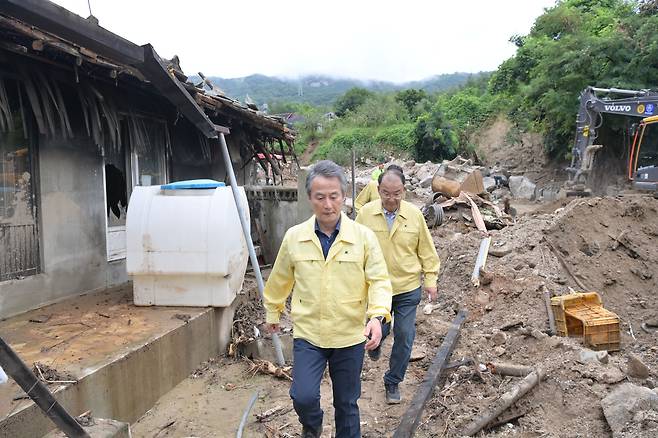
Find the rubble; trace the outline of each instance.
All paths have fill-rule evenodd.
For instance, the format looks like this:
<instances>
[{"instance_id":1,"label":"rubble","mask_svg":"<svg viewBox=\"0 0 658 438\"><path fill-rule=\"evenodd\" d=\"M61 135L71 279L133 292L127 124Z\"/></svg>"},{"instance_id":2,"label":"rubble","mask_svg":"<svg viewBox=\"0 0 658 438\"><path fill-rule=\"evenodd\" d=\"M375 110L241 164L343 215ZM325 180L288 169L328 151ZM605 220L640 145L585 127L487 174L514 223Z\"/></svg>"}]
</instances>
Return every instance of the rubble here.
<instances>
[{"instance_id":1,"label":"rubble","mask_svg":"<svg viewBox=\"0 0 658 438\"><path fill-rule=\"evenodd\" d=\"M458 437L476 416L491 413L501 395L515 392L525 370L541 366L549 378L543 379L480 431L477 436L610 436L610 428L620 437L651 436L655 410L634 409L618 428L598 408L608 396L629 382L642 383L645 394L656 384L650 371L658 367L658 351L653 330L658 302L655 292L658 278L658 248L654 245L658 232L658 200L648 197L593 198L557 201L553 204L521 203L515 218L504 212L502 198L497 199L495 192L511 195L502 178L483 175L499 185L480 195L434 196L416 175L421 167L429 174L429 163L400 163L409 177L407 199L420 207L430 201L446 214L442 224L430 230L442 262L439 284L439 302L423 302L418 309L414 355L401 390L409 402L418 390L433 358L448 332L457 309L466 308L469 314L444 377L425 406L416 435ZM564 296L574 292L597 292L609 310L620 317L620 353L587 349L584 338L552 336L545 298ZM400 424L401 412L387 410L381 391L381 379L387 367L387 361L374 362L365 357L362 388L369 402L361 407L363 436L388 436ZM246 306L237 312L234 334L253 338L253 325L262 322L262 316L253 317ZM479 270L480 287L473 291L471 281L475 260L484 236L491 237L486 268ZM277 398L266 397L267 406L289 406L287 379L269 378L273 388L282 394ZM283 430L298 423L294 412L271 416L271 430ZM437 166L444 178L457 176L471 164L458 162ZM629 371L629 353L633 353L646 367L645 372ZM486 233L477 229L470 197L486 225ZM253 371L276 374L277 367L263 363ZM323 407L332 395L328 381L323 381ZM511 377L501 372L512 364L520 377ZM390 354L390 337L383 346L383 356ZM249 426L251 431L265 432L262 424ZM491 226L493 218L505 224L498 229ZM363 171L363 181L368 182L370 169ZM623 408L624 399L611 404ZM536 191L539 199L547 193ZM483 364L495 364L494 370Z\"/></svg>"},{"instance_id":2,"label":"rubble","mask_svg":"<svg viewBox=\"0 0 658 438\"><path fill-rule=\"evenodd\" d=\"M640 423L644 419L654 417L658 412L658 395L650 389L629 383L625 383L614 390L606 397L601 402L601 404L606 420L613 432L613 437L638 437L642 436L651 437L655 437L658 432L658 422L654 421L648 425L651 430L642 430L642 428L633 427L633 423ZM642 433L642 435L637 434L627 434L629 427L635 429L637 433Z\"/></svg>"},{"instance_id":3,"label":"rubble","mask_svg":"<svg viewBox=\"0 0 658 438\"><path fill-rule=\"evenodd\" d=\"M606 351L595 351L583 348L578 351L577 361L582 364L596 362L604 364L607 364L609 359L608 352Z\"/></svg>"},{"instance_id":4,"label":"rubble","mask_svg":"<svg viewBox=\"0 0 658 438\"><path fill-rule=\"evenodd\" d=\"M642 379L647 379L650 375L650 371L648 367L644 363L637 355L633 353L629 353L627 356L627 374L631 377Z\"/></svg>"}]
</instances>

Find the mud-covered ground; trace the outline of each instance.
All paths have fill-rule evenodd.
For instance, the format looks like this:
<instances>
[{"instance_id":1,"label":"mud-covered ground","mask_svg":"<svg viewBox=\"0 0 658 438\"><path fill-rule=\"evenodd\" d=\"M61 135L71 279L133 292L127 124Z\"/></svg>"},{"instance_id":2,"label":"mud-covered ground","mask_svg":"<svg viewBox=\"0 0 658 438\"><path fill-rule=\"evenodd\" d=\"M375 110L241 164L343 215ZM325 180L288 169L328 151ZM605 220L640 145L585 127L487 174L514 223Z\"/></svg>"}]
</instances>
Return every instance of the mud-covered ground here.
<instances>
[{"instance_id":1,"label":"mud-covered ground","mask_svg":"<svg viewBox=\"0 0 658 438\"><path fill-rule=\"evenodd\" d=\"M425 357L410 364L406 380L401 386L403 404L396 406L385 405L382 382L392 341L387 339L380 362L364 361L362 397L360 403L363 437L392 436L459 309L467 309L468 317L451 360L473 358L473 364L448 370L425 408L416 437L457 437L468 422L487 410L504 392L518 384L521 378L499 376L482 370L480 364L498 362L543 368L546 378L498 419L501 424L484 430L480 436L557 437L607 437L613 435L601 409L601 400L624 381L651 388L657 385L658 355L658 333L642 329L642 323L658 319L658 199L637 195L611 198L587 198L528 208L509 227L490 232L492 242L483 285L475 288L470 281L482 234L463 221L451 221L432 231L442 263L439 302L446 305L429 315L423 314L423 302L418 310L415 356ZM133 427L133 436L181 437L186 436L234 436L249 397L258 389L259 396L247 422L244 436L299 436L301 430L288 397L289 381L256 372L251 361L235 357L214 359L168 394ZM610 352L607 364L577 362L583 347L582 339L545 336L549 329L543 289L554 296L582 290L599 292L605 307L621 318L621 351ZM253 337L253 326L264 322L253 292L252 299L236 316L235 339ZM332 437L333 423L330 382L327 376L322 384L322 400L325 416L323 437ZM632 353L651 369L649 378L631 378L627 373L628 354ZM656 421L637 424L626 436L658 436ZM260 422L255 416L279 406L279 411ZM562 266L551 245L569 268Z\"/></svg>"}]
</instances>

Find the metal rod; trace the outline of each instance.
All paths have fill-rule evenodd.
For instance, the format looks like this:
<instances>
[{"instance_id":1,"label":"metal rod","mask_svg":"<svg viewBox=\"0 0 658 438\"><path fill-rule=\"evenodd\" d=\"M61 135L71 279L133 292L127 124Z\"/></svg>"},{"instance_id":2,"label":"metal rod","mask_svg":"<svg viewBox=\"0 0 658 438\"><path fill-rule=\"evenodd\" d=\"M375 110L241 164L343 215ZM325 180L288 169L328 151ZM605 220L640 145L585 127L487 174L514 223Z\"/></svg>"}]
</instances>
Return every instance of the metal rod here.
<instances>
[{"instance_id":1,"label":"metal rod","mask_svg":"<svg viewBox=\"0 0 658 438\"><path fill-rule=\"evenodd\" d=\"M247 421L249 414L253 407L258 397L260 390L257 390L252 396L244 412L236 434L236 438L242 438L243 431Z\"/></svg>"},{"instance_id":2,"label":"metal rod","mask_svg":"<svg viewBox=\"0 0 658 438\"><path fill-rule=\"evenodd\" d=\"M237 181L233 169L229 153L224 134L219 132L219 140L225 165L227 175L228 175L236 207L240 220L243 232L248 249L251 264L255 275L258 288L261 299L264 303L264 284L259 264L251 236L250 223L247 219L246 213L239 201L240 197ZM285 366L285 361L280 340L277 333L272 333L272 339L278 365Z\"/></svg>"},{"instance_id":3,"label":"metal rod","mask_svg":"<svg viewBox=\"0 0 658 438\"><path fill-rule=\"evenodd\" d=\"M355 202L356 197L355 174L355 161L356 163L355 151L353 147L352 149L352 159L351 163L352 179L352 219L356 219L356 213Z\"/></svg>"},{"instance_id":4,"label":"metal rod","mask_svg":"<svg viewBox=\"0 0 658 438\"><path fill-rule=\"evenodd\" d=\"M82 427L59 403L53 396L45 385L39 380L6 342L0 337L0 364L7 374L12 377L17 384L21 387L30 398L58 428L70 438L90 438L90 436Z\"/></svg>"}]
</instances>

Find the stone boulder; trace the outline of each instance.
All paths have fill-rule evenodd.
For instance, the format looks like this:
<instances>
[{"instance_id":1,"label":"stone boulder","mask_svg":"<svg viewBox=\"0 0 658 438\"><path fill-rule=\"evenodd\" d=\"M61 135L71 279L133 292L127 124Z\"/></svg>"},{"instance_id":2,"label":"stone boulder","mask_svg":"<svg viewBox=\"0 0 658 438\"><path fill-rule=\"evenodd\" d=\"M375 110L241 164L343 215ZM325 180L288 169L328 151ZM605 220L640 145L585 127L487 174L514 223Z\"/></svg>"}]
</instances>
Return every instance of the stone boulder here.
<instances>
[{"instance_id":1,"label":"stone boulder","mask_svg":"<svg viewBox=\"0 0 658 438\"><path fill-rule=\"evenodd\" d=\"M639 386L630 383L626 383L617 387L606 397L600 402L606 419L613 433L613 437L620 437L625 436L624 432L630 428L636 429L632 424L641 417L658 412L658 394L648 388Z\"/></svg>"},{"instance_id":2,"label":"stone boulder","mask_svg":"<svg viewBox=\"0 0 658 438\"><path fill-rule=\"evenodd\" d=\"M415 177L420 181L424 180L428 177L433 177L440 165L427 161L427 162L419 166L416 163L417 169L415 173Z\"/></svg>"},{"instance_id":3,"label":"stone boulder","mask_svg":"<svg viewBox=\"0 0 658 438\"><path fill-rule=\"evenodd\" d=\"M533 200L535 197L536 185L531 181L527 178L523 176L511 176L509 179L509 186L511 193L514 198L521 199Z\"/></svg>"},{"instance_id":4,"label":"stone boulder","mask_svg":"<svg viewBox=\"0 0 658 438\"><path fill-rule=\"evenodd\" d=\"M429 188L432 183L433 178L432 176L428 176L420 181L419 183L420 187L425 188Z\"/></svg>"}]
</instances>

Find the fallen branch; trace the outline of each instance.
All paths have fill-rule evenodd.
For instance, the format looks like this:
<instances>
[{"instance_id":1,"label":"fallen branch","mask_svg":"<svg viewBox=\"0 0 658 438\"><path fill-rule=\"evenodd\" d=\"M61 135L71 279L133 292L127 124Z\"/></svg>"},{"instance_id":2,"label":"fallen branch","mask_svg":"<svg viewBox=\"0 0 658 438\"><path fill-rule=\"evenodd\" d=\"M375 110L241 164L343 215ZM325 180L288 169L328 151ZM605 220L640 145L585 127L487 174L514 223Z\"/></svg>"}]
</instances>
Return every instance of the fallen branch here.
<instances>
[{"instance_id":1,"label":"fallen branch","mask_svg":"<svg viewBox=\"0 0 658 438\"><path fill-rule=\"evenodd\" d=\"M264 412L260 414L256 414L257 422L265 422L269 421L275 417L281 415L285 414L289 412L294 408L291 407L285 408L281 406L277 406Z\"/></svg>"},{"instance_id":2,"label":"fallen branch","mask_svg":"<svg viewBox=\"0 0 658 438\"><path fill-rule=\"evenodd\" d=\"M583 292L589 290L574 274L569 267L561 253L557 249L548 238L544 237L544 239L549 247L565 270L572 278L576 284L580 287Z\"/></svg>"},{"instance_id":3,"label":"fallen branch","mask_svg":"<svg viewBox=\"0 0 658 438\"><path fill-rule=\"evenodd\" d=\"M292 381L291 373L292 367L289 366L285 367L278 367L272 363L268 361L264 360L254 360L253 362L246 359L251 363L251 367L249 371L254 374L258 373L271 375L275 377Z\"/></svg>"},{"instance_id":4,"label":"fallen branch","mask_svg":"<svg viewBox=\"0 0 658 438\"><path fill-rule=\"evenodd\" d=\"M492 374L495 374L505 376L521 377L525 377L530 374L533 370L533 368L528 366L510 364L502 363L487 363L486 366Z\"/></svg>"},{"instance_id":5,"label":"fallen branch","mask_svg":"<svg viewBox=\"0 0 658 438\"><path fill-rule=\"evenodd\" d=\"M411 402L409 407L402 417L400 424L394 433L393 438L409 438L414 434L420 420L424 407L431 397L445 367L447 362L453 351L459 338L461 327L466 318L467 314L466 310L460 310L458 314L453 321L450 329L444 339L424 379Z\"/></svg>"},{"instance_id":6,"label":"fallen branch","mask_svg":"<svg viewBox=\"0 0 658 438\"><path fill-rule=\"evenodd\" d=\"M537 369L529 374L516 386L505 393L495 402L494 406L489 412L482 414L466 426L463 430L462 435L471 436L476 434L494 420L526 394L538 384L545 375L542 369Z\"/></svg>"},{"instance_id":7,"label":"fallen branch","mask_svg":"<svg viewBox=\"0 0 658 438\"><path fill-rule=\"evenodd\" d=\"M77 383L77 380L71 380L71 376L68 374L63 375L53 368L35 361L33 365L33 371L37 372L41 381L51 384L68 384ZM45 376L43 370L46 370L46 373L50 379ZM65 379L68 377L70 379Z\"/></svg>"}]
</instances>

